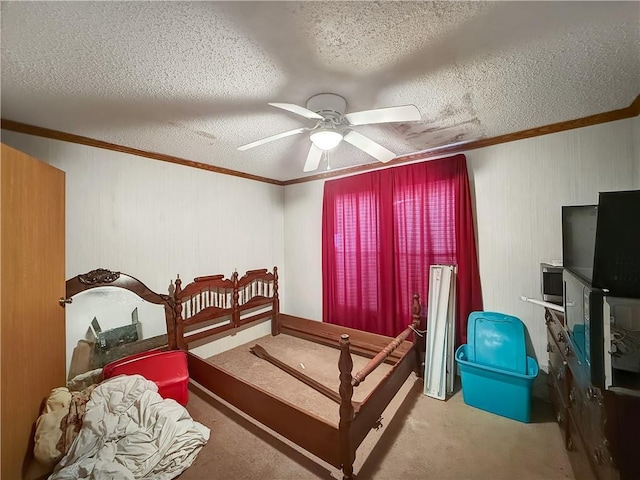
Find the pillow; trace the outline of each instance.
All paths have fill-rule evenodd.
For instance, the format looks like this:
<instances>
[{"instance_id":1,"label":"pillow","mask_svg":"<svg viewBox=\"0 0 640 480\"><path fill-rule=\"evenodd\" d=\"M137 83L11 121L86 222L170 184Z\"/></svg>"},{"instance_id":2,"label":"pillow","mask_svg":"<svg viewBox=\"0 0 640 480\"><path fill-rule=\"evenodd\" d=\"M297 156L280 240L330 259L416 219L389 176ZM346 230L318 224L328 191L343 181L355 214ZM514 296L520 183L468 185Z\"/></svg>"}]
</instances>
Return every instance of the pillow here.
<instances>
[{"instance_id":1,"label":"pillow","mask_svg":"<svg viewBox=\"0 0 640 480\"><path fill-rule=\"evenodd\" d=\"M75 376L75 377L68 381L66 385L70 391L80 391L85 389L91 385L98 384L102 382L103 378L103 371L102 367L97 369L88 371Z\"/></svg>"},{"instance_id":2,"label":"pillow","mask_svg":"<svg viewBox=\"0 0 640 480\"><path fill-rule=\"evenodd\" d=\"M73 442L81 429L85 413L86 405L97 384L93 383L80 391L72 391L66 387L59 387L52 390L46 402L44 410L36 422L34 453L34 457L41 465L51 468L68 452ZM77 386L85 382L96 380L96 376L102 377L102 369L98 371L89 372L76 377L70 382Z\"/></svg>"},{"instance_id":3,"label":"pillow","mask_svg":"<svg viewBox=\"0 0 640 480\"><path fill-rule=\"evenodd\" d=\"M59 387L52 390L48 398L43 412L39 417L36 422L34 454L36 460L44 466L52 468L62 457L65 453L57 449L62 435L62 431L60 427L62 419L68 415L72 395L66 387Z\"/></svg>"}]
</instances>

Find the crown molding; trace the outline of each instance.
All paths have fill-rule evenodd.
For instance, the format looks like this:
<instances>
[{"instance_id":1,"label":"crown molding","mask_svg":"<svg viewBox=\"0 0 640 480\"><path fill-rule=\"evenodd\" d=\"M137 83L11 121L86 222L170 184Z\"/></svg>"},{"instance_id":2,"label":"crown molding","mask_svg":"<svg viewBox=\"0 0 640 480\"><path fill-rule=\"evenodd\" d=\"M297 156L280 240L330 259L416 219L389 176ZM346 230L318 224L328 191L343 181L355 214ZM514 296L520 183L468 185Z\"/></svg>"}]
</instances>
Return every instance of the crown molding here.
<instances>
[{"instance_id":1,"label":"crown molding","mask_svg":"<svg viewBox=\"0 0 640 480\"><path fill-rule=\"evenodd\" d=\"M630 118L640 115L640 94L628 107L585 117L489 138L481 139L458 145L425 151L421 151L401 156L385 164L375 163L346 168L300 178L284 181L249 174L229 169L159 153L146 151L47 128L22 123L6 119L0 119L0 128L12 131L119 152L219 173L281 186L289 185L354 174L365 171L388 167L418 160L426 160L443 156L539 136Z\"/></svg>"},{"instance_id":2,"label":"crown molding","mask_svg":"<svg viewBox=\"0 0 640 480\"><path fill-rule=\"evenodd\" d=\"M640 115L640 94L628 107L585 117L557 123L490 138L481 139L462 144L409 154L397 157L384 165L375 163L357 166L285 181L283 185L289 185L353 174L420 160L426 160L471 150L554 133L630 118Z\"/></svg>"},{"instance_id":3,"label":"crown molding","mask_svg":"<svg viewBox=\"0 0 640 480\"><path fill-rule=\"evenodd\" d=\"M0 128L16 132L57 140L88 146L134 155L152 159L210 171L216 173L235 176L248 179L283 186L284 182L277 180L245 173L204 163L164 154L137 149L90 138L60 131L18 122L2 118L0 121Z\"/></svg>"}]
</instances>

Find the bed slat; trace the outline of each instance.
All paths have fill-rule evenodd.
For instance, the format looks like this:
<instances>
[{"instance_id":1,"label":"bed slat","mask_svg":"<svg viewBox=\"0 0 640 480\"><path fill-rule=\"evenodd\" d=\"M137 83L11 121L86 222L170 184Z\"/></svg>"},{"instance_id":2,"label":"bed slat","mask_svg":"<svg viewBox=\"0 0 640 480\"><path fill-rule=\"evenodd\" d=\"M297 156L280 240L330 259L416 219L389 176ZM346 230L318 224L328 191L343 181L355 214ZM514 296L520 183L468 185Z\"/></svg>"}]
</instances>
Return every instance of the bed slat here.
<instances>
[{"instance_id":1,"label":"bed slat","mask_svg":"<svg viewBox=\"0 0 640 480\"><path fill-rule=\"evenodd\" d=\"M245 318L242 318L236 322L236 326L240 326L266 318L274 315L273 311L268 311L257 314L253 315Z\"/></svg>"},{"instance_id":2,"label":"bed slat","mask_svg":"<svg viewBox=\"0 0 640 480\"><path fill-rule=\"evenodd\" d=\"M210 336L218 334L235 328L233 324L229 323L221 326L213 326L207 329L196 333L189 334L183 335L183 341L187 343L191 343L196 341L201 340Z\"/></svg>"},{"instance_id":3,"label":"bed slat","mask_svg":"<svg viewBox=\"0 0 640 480\"><path fill-rule=\"evenodd\" d=\"M233 311L232 309L222 309L214 307L209 307L200 311L193 316L182 320L183 326L190 326L212 320L218 318L228 317L232 315Z\"/></svg>"}]
</instances>

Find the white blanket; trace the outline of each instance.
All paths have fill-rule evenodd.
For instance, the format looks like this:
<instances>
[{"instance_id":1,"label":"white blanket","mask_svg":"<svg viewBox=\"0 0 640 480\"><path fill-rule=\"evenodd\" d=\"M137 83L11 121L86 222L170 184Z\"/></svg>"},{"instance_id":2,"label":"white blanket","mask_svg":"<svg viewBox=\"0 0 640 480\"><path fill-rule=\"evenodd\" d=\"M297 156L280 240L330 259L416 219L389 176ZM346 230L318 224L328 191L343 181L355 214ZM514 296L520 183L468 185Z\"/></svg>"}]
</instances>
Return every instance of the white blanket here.
<instances>
[{"instance_id":1,"label":"white blanket","mask_svg":"<svg viewBox=\"0 0 640 480\"><path fill-rule=\"evenodd\" d=\"M191 418L185 408L172 399L163 399L157 392L156 384L138 375L115 377L100 384L94 391L87 405L82 428L66 456L59 462L49 480L104 479L145 479L168 480L177 476L192 464L199 451L209 439L209 429Z\"/></svg>"}]
</instances>

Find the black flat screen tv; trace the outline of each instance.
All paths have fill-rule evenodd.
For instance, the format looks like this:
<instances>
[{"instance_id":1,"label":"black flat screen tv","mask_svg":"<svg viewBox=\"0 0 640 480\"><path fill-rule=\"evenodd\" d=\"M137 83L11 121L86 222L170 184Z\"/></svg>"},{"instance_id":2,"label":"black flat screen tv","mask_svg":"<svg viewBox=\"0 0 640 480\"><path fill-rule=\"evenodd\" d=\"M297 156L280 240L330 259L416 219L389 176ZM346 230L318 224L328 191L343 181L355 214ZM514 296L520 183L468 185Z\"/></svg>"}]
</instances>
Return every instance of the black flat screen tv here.
<instances>
[{"instance_id":1,"label":"black flat screen tv","mask_svg":"<svg viewBox=\"0 0 640 480\"><path fill-rule=\"evenodd\" d=\"M562 206L562 243L563 267L590 285L593 277L597 222L598 218L598 205L582 205L578 206Z\"/></svg>"},{"instance_id":2,"label":"black flat screen tv","mask_svg":"<svg viewBox=\"0 0 640 480\"><path fill-rule=\"evenodd\" d=\"M606 290L610 296L630 298L640 298L640 190L630 191L600 192L599 197L592 283L594 287Z\"/></svg>"}]
</instances>

